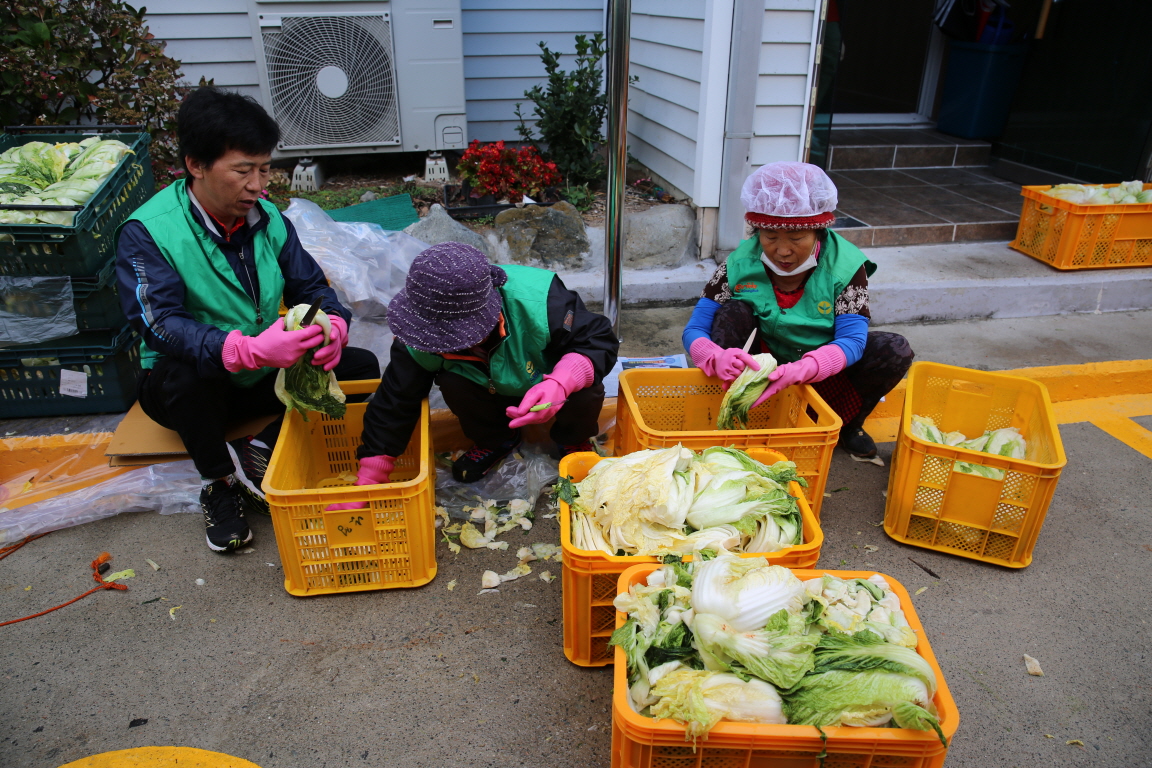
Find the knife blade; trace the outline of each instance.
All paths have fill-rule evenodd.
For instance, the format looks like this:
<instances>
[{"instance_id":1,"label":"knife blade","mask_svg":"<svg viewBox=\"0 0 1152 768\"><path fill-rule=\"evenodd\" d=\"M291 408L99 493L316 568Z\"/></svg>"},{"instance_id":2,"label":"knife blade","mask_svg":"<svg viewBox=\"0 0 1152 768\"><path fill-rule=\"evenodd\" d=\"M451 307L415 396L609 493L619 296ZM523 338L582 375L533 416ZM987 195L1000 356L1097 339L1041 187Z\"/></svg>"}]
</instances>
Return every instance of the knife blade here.
<instances>
[{"instance_id":1,"label":"knife blade","mask_svg":"<svg viewBox=\"0 0 1152 768\"><path fill-rule=\"evenodd\" d=\"M318 297L312 304L302 319L300 324L300 328L303 329L309 326L313 321L321 307L323 299L323 297Z\"/></svg>"},{"instance_id":2,"label":"knife blade","mask_svg":"<svg viewBox=\"0 0 1152 768\"><path fill-rule=\"evenodd\" d=\"M757 329L754 328L751 333L743 347L743 351L746 353L749 351L755 338Z\"/></svg>"}]
</instances>

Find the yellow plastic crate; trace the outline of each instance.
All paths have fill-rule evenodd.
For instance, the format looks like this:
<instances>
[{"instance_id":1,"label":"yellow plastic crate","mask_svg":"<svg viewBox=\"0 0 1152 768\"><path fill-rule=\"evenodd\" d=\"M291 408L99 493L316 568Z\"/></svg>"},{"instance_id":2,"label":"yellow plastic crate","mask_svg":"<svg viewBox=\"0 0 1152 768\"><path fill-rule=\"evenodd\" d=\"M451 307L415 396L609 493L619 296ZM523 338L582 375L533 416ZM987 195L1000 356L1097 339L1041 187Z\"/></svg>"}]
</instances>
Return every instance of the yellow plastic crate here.
<instances>
[{"instance_id":1,"label":"yellow plastic crate","mask_svg":"<svg viewBox=\"0 0 1152 768\"><path fill-rule=\"evenodd\" d=\"M638 714L629 706L626 662L623 649L615 648L611 768L826 768L942 768L948 751L935 732L899 728L830 726L820 729L810 726L720 721L702 741L685 741L685 727L670 719L656 719ZM916 652L933 668L938 685L934 700L943 732L950 744L960 722L960 714L905 588L891 577L884 575L919 640ZM618 592L626 592L631 585L645 580L656 565L639 565L626 570L619 579ZM792 570L801 581L829 574L845 579L866 578L874 574L870 571ZM623 626L627 615L617 612L615 626Z\"/></svg>"},{"instance_id":2,"label":"yellow plastic crate","mask_svg":"<svg viewBox=\"0 0 1152 768\"><path fill-rule=\"evenodd\" d=\"M716 430L716 420L724 393L718 380L693 369L631 369L621 374L615 445L616 456L645 449L664 448L680 444L697 451L714 446L730 446L742 449L767 448L777 451L796 464L798 474L808 482L807 496L815 517L819 520L829 468L843 422L810 385L788 387L749 413L749 430Z\"/></svg>"},{"instance_id":3,"label":"yellow plastic crate","mask_svg":"<svg viewBox=\"0 0 1152 768\"><path fill-rule=\"evenodd\" d=\"M619 575L634 564L657 564L659 559L649 556L616 556L576 548L572 541L570 512L567 503L561 501L559 516L561 526L564 652L569 661L581 666L602 666L613 662L612 649L606 644L615 627L615 609L613 605ZM813 568L818 561L824 536L799 484L792 482L789 487L789 493L798 500L802 525L802 543L773 553L746 553L747 557L763 556L774 564L794 568ZM560 462L559 474L576 482L583 480L601 457L593 453L573 453ZM753 449L748 452L755 459L768 465L785 460L782 454L768 449Z\"/></svg>"},{"instance_id":4,"label":"yellow plastic crate","mask_svg":"<svg viewBox=\"0 0 1152 768\"><path fill-rule=\"evenodd\" d=\"M353 486L358 466L357 455L366 404L348 404L344 419L335 419L313 412L306 423L297 411L288 412L262 486L268 500L288 592L297 597L424 585L436 576L434 517L435 472L429 426L428 400L423 401L420 420L406 451L398 459L389 484ZM340 382L345 394L373 393L380 381ZM329 504L363 501L363 509L327 512Z\"/></svg>"},{"instance_id":5,"label":"yellow plastic crate","mask_svg":"<svg viewBox=\"0 0 1152 768\"><path fill-rule=\"evenodd\" d=\"M1026 378L917 361L910 370L899 435L892 462L884 525L887 534L900 542L1020 569L1030 564L1032 553L1066 458L1047 390L1041 383ZM972 438L985 431L1016 426L1027 442L1026 458L1015 459L922 441L911 434L911 415L931 417L942 431L959 431ZM1003 480L952 471L956 460L1004 470Z\"/></svg>"},{"instance_id":6,"label":"yellow plastic crate","mask_svg":"<svg viewBox=\"0 0 1152 768\"><path fill-rule=\"evenodd\" d=\"M1144 266L1152 266L1152 204L1079 205L1047 195L1048 186L1024 186L1021 193L1025 198L1017 234L1010 247L1061 270L1093 269ZM1152 184L1144 184L1145 189L1152 188ZM1101 185L1112 188L1117 184Z\"/></svg>"}]
</instances>

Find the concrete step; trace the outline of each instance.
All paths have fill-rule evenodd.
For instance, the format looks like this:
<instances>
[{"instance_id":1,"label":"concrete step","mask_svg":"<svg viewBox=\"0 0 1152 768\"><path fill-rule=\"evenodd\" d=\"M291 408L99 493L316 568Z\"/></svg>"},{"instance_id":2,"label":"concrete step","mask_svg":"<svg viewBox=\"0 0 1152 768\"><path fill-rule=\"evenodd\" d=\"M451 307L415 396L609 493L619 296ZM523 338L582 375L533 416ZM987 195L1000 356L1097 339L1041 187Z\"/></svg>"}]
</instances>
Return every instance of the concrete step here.
<instances>
[{"instance_id":1,"label":"concrete step","mask_svg":"<svg viewBox=\"0 0 1152 768\"><path fill-rule=\"evenodd\" d=\"M867 255L880 267L870 281L872 324L957 321L986 318L1013 318L1152 309L1152 268L1108 269L1061 272L1008 248L1006 242L975 242L866 249ZM671 270L624 270L622 304L629 305L694 302L716 267L710 260ZM603 270L561 275L566 285L580 293L587 303L602 304L604 286Z\"/></svg>"},{"instance_id":2,"label":"concrete step","mask_svg":"<svg viewBox=\"0 0 1152 768\"><path fill-rule=\"evenodd\" d=\"M832 131L829 143L828 170L887 169L986 166L990 159L990 144L986 142L956 138L931 130L919 128L904 129L892 128L852 128Z\"/></svg>"}]
</instances>

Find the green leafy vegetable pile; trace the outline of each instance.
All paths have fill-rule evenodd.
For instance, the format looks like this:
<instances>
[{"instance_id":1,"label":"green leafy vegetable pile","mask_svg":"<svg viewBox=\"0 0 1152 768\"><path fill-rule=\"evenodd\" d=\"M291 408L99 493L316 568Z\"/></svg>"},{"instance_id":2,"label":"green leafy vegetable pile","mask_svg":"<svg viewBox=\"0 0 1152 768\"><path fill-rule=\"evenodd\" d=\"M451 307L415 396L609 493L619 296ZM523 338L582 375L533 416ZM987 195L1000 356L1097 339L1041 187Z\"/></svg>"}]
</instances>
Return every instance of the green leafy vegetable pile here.
<instances>
[{"instance_id":1,"label":"green leafy vegetable pile","mask_svg":"<svg viewBox=\"0 0 1152 768\"><path fill-rule=\"evenodd\" d=\"M1079 205L1108 205L1146 203L1152 203L1152 188L1145 190L1143 182L1136 180L1121 183L1113 187L1073 184L1054 185L1050 190L1045 190L1044 194Z\"/></svg>"},{"instance_id":2,"label":"green leafy vegetable pile","mask_svg":"<svg viewBox=\"0 0 1152 768\"><path fill-rule=\"evenodd\" d=\"M757 371L747 366L724 394L717 420L717 428L723 430L735 429L747 430L748 412L770 384L768 377L777 367L777 362L771 354L763 353L752 356L761 368Z\"/></svg>"},{"instance_id":3,"label":"green leafy vegetable pile","mask_svg":"<svg viewBox=\"0 0 1152 768\"><path fill-rule=\"evenodd\" d=\"M345 396L338 383L335 374L311 363L316 350L330 343L331 328L328 316L322 311L318 311L311 324L320 325L324 332L324 340L320 346L305 353L302 358L288 368L278 371L274 391L287 408L299 411L307 422L309 411L317 411L334 418L342 418L346 411ZM300 330L303 317L310 308L310 304L298 304L288 311L284 321L286 330Z\"/></svg>"},{"instance_id":4,"label":"green leafy vegetable pile","mask_svg":"<svg viewBox=\"0 0 1152 768\"><path fill-rule=\"evenodd\" d=\"M615 607L629 616L609 641L624 650L627 660L630 705L638 713L656 718L669 718L686 725L686 739L702 738L719 721L836 726L888 726L935 731L946 745L933 701L938 684L932 666L914 650L919 642L883 576L845 580L829 574L804 582L783 567L769 565L765 558L740 558L724 552L714 559L689 563L668 562L615 599Z\"/></svg>"},{"instance_id":5,"label":"green leafy vegetable pile","mask_svg":"<svg viewBox=\"0 0 1152 768\"><path fill-rule=\"evenodd\" d=\"M988 431L978 437L969 439L963 434L956 431L945 433L938 428L932 418L913 415L911 419L911 429L913 436L924 441L1017 459L1025 459L1027 443L1017 428L1012 427ZM954 471L966 474L972 474L996 480L1003 480L1005 476L1004 470L975 463L957 461L954 465Z\"/></svg>"},{"instance_id":6,"label":"green leafy vegetable pile","mask_svg":"<svg viewBox=\"0 0 1152 768\"><path fill-rule=\"evenodd\" d=\"M118 166L124 156L133 152L126 144L116 140L102 140L94 136L77 143L50 144L36 141L10 148L0 155L0 204L69 206L86 204L102 183ZM31 224L42 223L71 227L76 212L66 211L0 210L0 224Z\"/></svg>"},{"instance_id":7,"label":"green leafy vegetable pile","mask_svg":"<svg viewBox=\"0 0 1152 768\"><path fill-rule=\"evenodd\" d=\"M768 467L735 448L712 447L699 454L678 445L672 448L640 451L618 458L606 458L597 463L582 482L562 488L563 498L571 505L573 542L577 548L617 555L686 554L703 550L728 550L750 552L775 552L802 542L802 523L798 503L787 491L789 481L808 484L796 474L794 462L780 462Z\"/></svg>"}]
</instances>

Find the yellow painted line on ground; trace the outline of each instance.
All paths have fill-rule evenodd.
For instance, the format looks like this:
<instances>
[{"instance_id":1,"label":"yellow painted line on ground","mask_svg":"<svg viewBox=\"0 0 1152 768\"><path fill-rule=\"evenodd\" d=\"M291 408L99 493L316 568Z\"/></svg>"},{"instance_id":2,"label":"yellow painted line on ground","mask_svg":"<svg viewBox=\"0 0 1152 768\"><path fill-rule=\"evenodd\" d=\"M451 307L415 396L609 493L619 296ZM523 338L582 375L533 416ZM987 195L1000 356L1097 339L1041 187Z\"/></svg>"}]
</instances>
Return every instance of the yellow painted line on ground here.
<instances>
[{"instance_id":1,"label":"yellow painted line on ground","mask_svg":"<svg viewBox=\"0 0 1152 768\"><path fill-rule=\"evenodd\" d=\"M1152 458L1152 432L1132 420L1121 417L1101 417L1091 420L1092 424L1149 458Z\"/></svg>"},{"instance_id":2,"label":"yellow painted line on ground","mask_svg":"<svg viewBox=\"0 0 1152 768\"><path fill-rule=\"evenodd\" d=\"M187 747L154 746L122 750L94 755L64 765L59 768L261 768L256 764L246 760L215 752Z\"/></svg>"}]
</instances>

